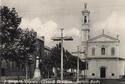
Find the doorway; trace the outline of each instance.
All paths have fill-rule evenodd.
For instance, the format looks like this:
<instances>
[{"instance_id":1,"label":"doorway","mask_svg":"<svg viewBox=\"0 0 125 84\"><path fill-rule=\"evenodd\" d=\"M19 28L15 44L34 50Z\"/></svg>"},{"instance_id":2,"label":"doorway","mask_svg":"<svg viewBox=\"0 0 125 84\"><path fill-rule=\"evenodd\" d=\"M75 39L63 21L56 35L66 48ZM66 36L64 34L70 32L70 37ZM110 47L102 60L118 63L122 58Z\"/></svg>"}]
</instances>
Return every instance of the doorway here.
<instances>
[{"instance_id":1,"label":"doorway","mask_svg":"<svg viewBox=\"0 0 125 84\"><path fill-rule=\"evenodd\" d=\"M4 76L5 76L5 69L3 67L1 70L1 75Z\"/></svg>"},{"instance_id":2,"label":"doorway","mask_svg":"<svg viewBox=\"0 0 125 84\"><path fill-rule=\"evenodd\" d=\"M101 67L100 70L100 78L105 78L106 76L106 68L105 67Z\"/></svg>"}]
</instances>

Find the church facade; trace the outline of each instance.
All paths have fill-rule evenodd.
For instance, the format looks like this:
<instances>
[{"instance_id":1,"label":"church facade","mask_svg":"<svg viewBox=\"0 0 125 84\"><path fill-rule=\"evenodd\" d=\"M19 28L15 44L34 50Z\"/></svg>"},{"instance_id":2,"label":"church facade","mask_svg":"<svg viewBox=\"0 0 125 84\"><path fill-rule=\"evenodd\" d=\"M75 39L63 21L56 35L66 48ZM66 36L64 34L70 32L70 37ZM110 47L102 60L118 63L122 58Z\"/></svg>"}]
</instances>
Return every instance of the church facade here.
<instances>
[{"instance_id":1,"label":"church facade","mask_svg":"<svg viewBox=\"0 0 125 84\"><path fill-rule=\"evenodd\" d=\"M83 11L82 12L82 20L81 37L81 41L82 51L84 51L85 52L83 58L83 60L87 61L88 64L87 65L88 67L86 71L81 74L86 75L87 78L91 78L104 79L117 79L124 75L125 71L125 60L122 56L121 58L119 52L120 51L119 47L120 41L118 37L117 36L115 37L110 36L104 33L104 29L102 33L102 34L99 35L94 37L90 36L91 31L90 24L90 20L89 18L90 12L91 11L87 10L87 4L85 4L85 7Z\"/></svg>"}]
</instances>

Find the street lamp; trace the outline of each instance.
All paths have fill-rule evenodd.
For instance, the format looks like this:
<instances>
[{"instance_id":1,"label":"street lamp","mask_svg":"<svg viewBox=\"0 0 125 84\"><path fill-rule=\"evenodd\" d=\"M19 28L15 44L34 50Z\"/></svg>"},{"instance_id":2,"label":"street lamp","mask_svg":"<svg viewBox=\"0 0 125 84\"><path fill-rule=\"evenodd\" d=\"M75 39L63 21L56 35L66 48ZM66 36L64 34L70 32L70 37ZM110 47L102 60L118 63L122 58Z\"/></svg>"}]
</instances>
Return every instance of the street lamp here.
<instances>
[{"instance_id":1,"label":"street lamp","mask_svg":"<svg viewBox=\"0 0 125 84\"><path fill-rule=\"evenodd\" d=\"M79 84L79 55L83 53L84 53L86 52L81 52L79 48L79 46L77 46L77 51L76 52L72 52L72 54L77 54L77 81Z\"/></svg>"},{"instance_id":2,"label":"street lamp","mask_svg":"<svg viewBox=\"0 0 125 84\"><path fill-rule=\"evenodd\" d=\"M72 41L74 39L71 37L67 36L63 36L63 30L65 29L61 28L61 37L53 37L52 40L55 41L61 41L61 82L63 82L63 41Z\"/></svg>"}]
</instances>

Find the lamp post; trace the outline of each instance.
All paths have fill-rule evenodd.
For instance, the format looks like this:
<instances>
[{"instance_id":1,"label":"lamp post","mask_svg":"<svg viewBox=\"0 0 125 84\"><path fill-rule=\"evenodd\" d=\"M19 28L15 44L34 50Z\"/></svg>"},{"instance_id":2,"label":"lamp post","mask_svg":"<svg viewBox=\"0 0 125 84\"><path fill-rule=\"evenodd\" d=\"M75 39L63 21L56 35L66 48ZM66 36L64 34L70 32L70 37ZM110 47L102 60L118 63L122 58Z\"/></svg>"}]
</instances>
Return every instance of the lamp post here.
<instances>
[{"instance_id":1,"label":"lamp post","mask_svg":"<svg viewBox=\"0 0 125 84\"><path fill-rule=\"evenodd\" d=\"M53 37L52 40L55 41L61 41L61 82L63 82L63 41L72 41L74 39L72 37L64 36L63 35L63 30L65 29L61 28L61 37Z\"/></svg>"},{"instance_id":2,"label":"lamp post","mask_svg":"<svg viewBox=\"0 0 125 84\"><path fill-rule=\"evenodd\" d=\"M72 54L77 54L77 81L79 84L79 55L83 53L84 53L86 52L81 52L79 48L79 46L77 46L77 51L76 52L72 52Z\"/></svg>"}]
</instances>

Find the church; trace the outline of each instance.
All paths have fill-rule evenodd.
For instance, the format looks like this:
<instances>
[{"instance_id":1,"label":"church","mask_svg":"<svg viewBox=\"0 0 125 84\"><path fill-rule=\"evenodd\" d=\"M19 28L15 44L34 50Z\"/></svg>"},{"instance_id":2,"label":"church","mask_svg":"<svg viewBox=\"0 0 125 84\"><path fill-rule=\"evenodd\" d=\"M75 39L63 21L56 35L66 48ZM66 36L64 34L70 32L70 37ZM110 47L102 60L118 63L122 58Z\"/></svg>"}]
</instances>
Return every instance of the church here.
<instances>
[{"instance_id":1,"label":"church","mask_svg":"<svg viewBox=\"0 0 125 84\"><path fill-rule=\"evenodd\" d=\"M90 12L87 8L87 4L84 5L84 10L82 12L82 19L81 36L81 43L82 51L84 51L85 52L83 57L82 60L84 60L88 63L87 66L88 67L87 70L83 71L82 70L82 75L84 75L87 77L85 78L96 79L118 79L125 74L125 59L122 57L121 57L119 52L120 50L119 46L120 42L118 36L113 37L109 35L105 34L104 29L103 31L100 35L93 37L94 36L90 36L91 31L90 24Z\"/></svg>"}]
</instances>

